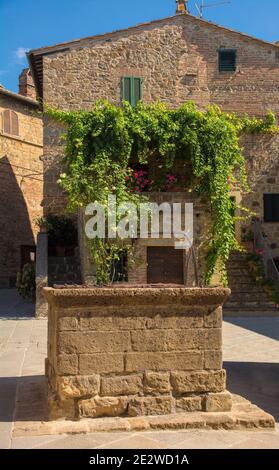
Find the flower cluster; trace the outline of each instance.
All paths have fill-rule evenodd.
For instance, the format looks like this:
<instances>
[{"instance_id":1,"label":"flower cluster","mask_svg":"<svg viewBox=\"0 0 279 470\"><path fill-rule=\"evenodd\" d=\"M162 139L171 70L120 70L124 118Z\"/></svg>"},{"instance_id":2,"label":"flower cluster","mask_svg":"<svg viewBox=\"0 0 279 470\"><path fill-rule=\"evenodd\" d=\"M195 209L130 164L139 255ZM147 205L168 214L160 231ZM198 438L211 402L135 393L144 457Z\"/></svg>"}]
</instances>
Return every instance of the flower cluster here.
<instances>
[{"instance_id":1,"label":"flower cluster","mask_svg":"<svg viewBox=\"0 0 279 470\"><path fill-rule=\"evenodd\" d=\"M130 181L135 192L139 192L150 191L152 182L148 177L148 172L143 170L135 170L132 175Z\"/></svg>"},{"instance_id":2,"label":"flower cluster","mask_svg":"<svg viewBox=\"0 0 279 470\"><path fill-rule=\"evenodd\" d=\"M177 177L175 175L169 174L167 175L166 176L166 184L165 189L168 190L172 189L173 187L177 182Z\"/></svg>"}]
</instances>

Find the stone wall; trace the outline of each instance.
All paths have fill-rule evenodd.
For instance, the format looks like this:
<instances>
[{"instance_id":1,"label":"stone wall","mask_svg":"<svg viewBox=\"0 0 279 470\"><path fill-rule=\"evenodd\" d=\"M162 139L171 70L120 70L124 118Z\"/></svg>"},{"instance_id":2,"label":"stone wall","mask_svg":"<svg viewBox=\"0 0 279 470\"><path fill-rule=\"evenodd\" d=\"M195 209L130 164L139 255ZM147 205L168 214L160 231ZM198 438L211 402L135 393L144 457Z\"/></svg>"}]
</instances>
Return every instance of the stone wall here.
<instances>
[{"instance_id":1,"label":"stone wall","mask_svg":"<svg viewBox=\"0 0 279 470\"><path fill-rule=\"evenodd\" d=\"M43 132L41 116L37 112L38 105L28 103L16 98L6 96L0 93L0 222L1 226L0 237L0 287L8 287L14 284L17 273L20 268L21 246L35 246L38 228L35 222L42 214L43 210L41 205L43 197L43 165L39 157L43 154ZM2 120L2 112L7 109L13 110L17 113L19 121L19 136L8 135L3 133Z\"/></svg>"},{"instance_id":2,"label":"stone wall","mask_svg":"<svg viewBox=\"0 0 279 470\"><path fill-rule=\"evenodd\" d=\"M193 411L227 411L231 409L231 396L226 390L226 374L222 367L222 305L230 293L229 289L143 288L58 289L44 289L49 306L48 331L48 357L46 367L49 386L49 405L50 419L64 418L77 419L85 417L157 415Z\"/></svg>"},{"instance_id":3,"label":"stone wall","mask_svg":"<svg viewBox=\"0 0 279 470\"><path fill-rule=\"evenodd\" d=\"M241 142L244 146L246 159L250 189L250 194L243 194L241 203L252 211L259 220L264 221L264 199L262 195L272 193L279 193L279 135L272 136L268 135L264 136L252 135L243 137ZM275 222L262 224L263 230L268 237L270 245L276 244L272 251L274 258L279 257L279 224ZM251 221L243 221L242 226L248 229L251 228Z\"/></svg>"},{"instance_id":4,"label":"stone wall","mask_svg":"<svg viewBox=\"0 0 279 470\"><path fill-rule=\"evenodd\" d=\"M143 99L147 102L161 100L175 107L189 100L193 100L202 108L211 102L220 105L224 110L261 115L270 109L279 112L278 94L279 62L278 47L200 20L190 15L181 15L117 32L84 39L68 45L67 50L55 53L55 49L43 57L44 74L43 93L45 102L66 109L89 109L96 99L105 98L119 105L121 100L121 77L126 75L139 76L144 79L143 90ZM237 70L233 72L219 72L218 63L218 52L220 48L237 49Z\"/></svg>"}]
</instances>

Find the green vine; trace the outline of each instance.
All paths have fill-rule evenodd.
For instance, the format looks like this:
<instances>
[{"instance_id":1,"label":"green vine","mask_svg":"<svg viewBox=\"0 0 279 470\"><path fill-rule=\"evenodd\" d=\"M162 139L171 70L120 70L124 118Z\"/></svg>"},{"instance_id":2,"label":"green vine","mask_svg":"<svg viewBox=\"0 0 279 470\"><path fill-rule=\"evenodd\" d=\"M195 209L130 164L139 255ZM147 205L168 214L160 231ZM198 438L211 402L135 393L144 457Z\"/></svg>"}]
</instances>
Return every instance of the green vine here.
<instances>
[{"instance_id":1,"label":"green vine","mask_svg":"<svg viewBox=\"0 0 279 470\"><path fill-rule=\"evenodd\" d=\"M75 210L95 200L105 205L109 194L115 193L118 203L129 201L138 203L142 197L130 184L133 167L138 165L147 166L155 162L157 168L172 171L177 160L184 162L185 166L191 169L192 177L182 189L206 196L211 204L213 224L212 233L208 248L205 282L209 284L216 268L221 272L224 284L226 281L226 263L231 251L239 248L235 235L235 220L230 193L232 185L240 190L248 191L244 159L239 143L239 138L242 133L273 133L278 132L274 115L270 112L263 120L249 117L240 118L233 114L224 113L217 106L211 106L204 112L199 111L193 103L189 102L174 110L159 102L149 105L139 102L134 108L125 102L122 107L115 106L106 101L98 101L91 111L68 112L46 108L47 115L67 126L65 157L65 173L61 175L60 182L62 186L68 193L70 209ZM108 283L108 267L117 250L111 241L95 240L92 247L98 272L97 281L101 283Z\"/></svg>"}]
</instances>

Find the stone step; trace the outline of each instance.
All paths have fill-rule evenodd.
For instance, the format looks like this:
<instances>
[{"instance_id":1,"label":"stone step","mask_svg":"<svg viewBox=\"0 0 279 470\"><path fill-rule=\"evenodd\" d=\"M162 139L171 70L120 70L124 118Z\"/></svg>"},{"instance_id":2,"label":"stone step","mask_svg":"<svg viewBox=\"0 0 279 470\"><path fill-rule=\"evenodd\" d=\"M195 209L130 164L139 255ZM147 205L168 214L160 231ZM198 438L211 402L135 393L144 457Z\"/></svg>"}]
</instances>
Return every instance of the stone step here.
<instances>
[{"instance_id":1,"label":"stone step","mask_svg":"<svg viewBox=\"0 0 279 470\"><path fill-rule=\"evenodd\" d=\"M249 269L247 268L243 268L239 267L241 268L237 268L229 269L227 270L228 276L229 277L240 276L247 277L251 277L251 274Z\"/></svg>"},{"instance_id":2,"label":"stone step","mask_svg":"<svg viewBox=\"0 0 279 470\"><path fill-rule=\"evenodd\" d=\"M279 317L279 309L268 310L260 309L253 309L241 310L238 308L235 309L231 308L224 308L223 312L223 316L224 318L233 317Z\"/></svg>"},{"instance_id":3,"label":"stone step","mask_svg":"<svg viewBox=\"0 0 279 470\"><path fill-rule=\"evenodd\" d=\"M243 284L247 283L251 284L251 283L255 284L255 281L253 277L249 274L245 276L242 275L244 274L236 274L232 275L228 273L228 278L230 282L236 282Z\"/></svg>"},{"instance_id":4,"label":"stone step","mask_svg":"<svg viewBox=\"0 0 279 470\"><path fill-rule=\"evenodd\" d=\"M247 269L247 262L245 260L241 260L237 261L238 260L232 261L230 260L227 264L227 268L233 268L242 267L246 267Z\"/></svg>"},{"instance_id":5,"label":"stone step","mask_svg":"<svg viewBox=\"0 0 279 470\"><path fill-rule=\"evenodd\" d=\"M246 260L246 254L234 252L231 256L227 264L229 285L231 289L232 293L228 301L224 306L224 316L259 316L264 315L275 316L279 316L279 311L261 286L257 285L252 275L248 264Z\"/></svg>"},{"instance_id":6,"label":"stone step","mask_svg":"<svg viewBox=\"0 0 279 470\"><path fill-rule=\"evenodd\" d=\"M257 285L242 285L234 286L236 285L231 285L230 288L232 292L232 294L253 294L251 293L259 294L257 293L262 294L266 295L266 294L262 287Z\"/></svg>"},{"instance_id":7,"label":"stone step","mask_svg":"<svg viewBox=\"0 0 279 470\"><path fill-rule=\"evenodd\" d=\"M275 304L271 302L234 302L228 301L224 306L228 311L228 309L249 310L251 311L256 310L272 310L276 309Z\"/></svg>"},{"instance_id":8,"label":"stone step","mask_svg":"<svg viewBox=\"0 0 279 470\"><path fill-rule=\"evenodd\" d=\"M232 287L235 286L249 286L249 288L252 286L257 286L257 285L254 279L250 278L245 278L242 280L241 276L237 276L239 277L229 277L228 279Z\"/></svg>"},{"instance_id":9,"label":"stone step","mask_svg":"<svg viewBox=\"0 0 279 470\"><path fill-rule=\"evenodd\" d=\"M230 297L230 302L243 302L248 303L246 302L253 303L257 302L261 303L265 302L269 303L270 299L269 298L265 292L259 292L239 293L232 292L231 296Z\"/></svg>"},{"instance_id":10,"label":"stone step","mask_svg":"<svg viewBox=\"0 0 279 470\"><path fill-rule=\"evenodd\" d=\"M228 262L235 261L246 261L247 253L231 253L230 257L228 261Z\"/></svg>"}]
</instances>

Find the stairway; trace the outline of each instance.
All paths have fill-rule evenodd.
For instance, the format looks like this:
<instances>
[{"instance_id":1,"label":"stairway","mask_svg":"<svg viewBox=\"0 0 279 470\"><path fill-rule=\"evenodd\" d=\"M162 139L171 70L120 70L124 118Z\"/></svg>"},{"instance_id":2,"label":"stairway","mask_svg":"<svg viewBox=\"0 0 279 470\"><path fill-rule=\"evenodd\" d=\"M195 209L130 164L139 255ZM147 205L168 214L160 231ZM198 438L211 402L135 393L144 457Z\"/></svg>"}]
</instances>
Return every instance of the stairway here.
<instances>
[{"instance_id":1,"label":"stairway","mask_svg":"<svg viewBox=\"0 0 279 470\"><path fill-rule=\"evenodd\" d=\"M256 284L249 269L246 259L246 254L236 252L231 254L228 264L228 274L229 286L232 292L230 297L223 310L224 316L254 317L259 316L279 316L279 310L267 295L262 286Z\"/></svg>"}]
</instances>

